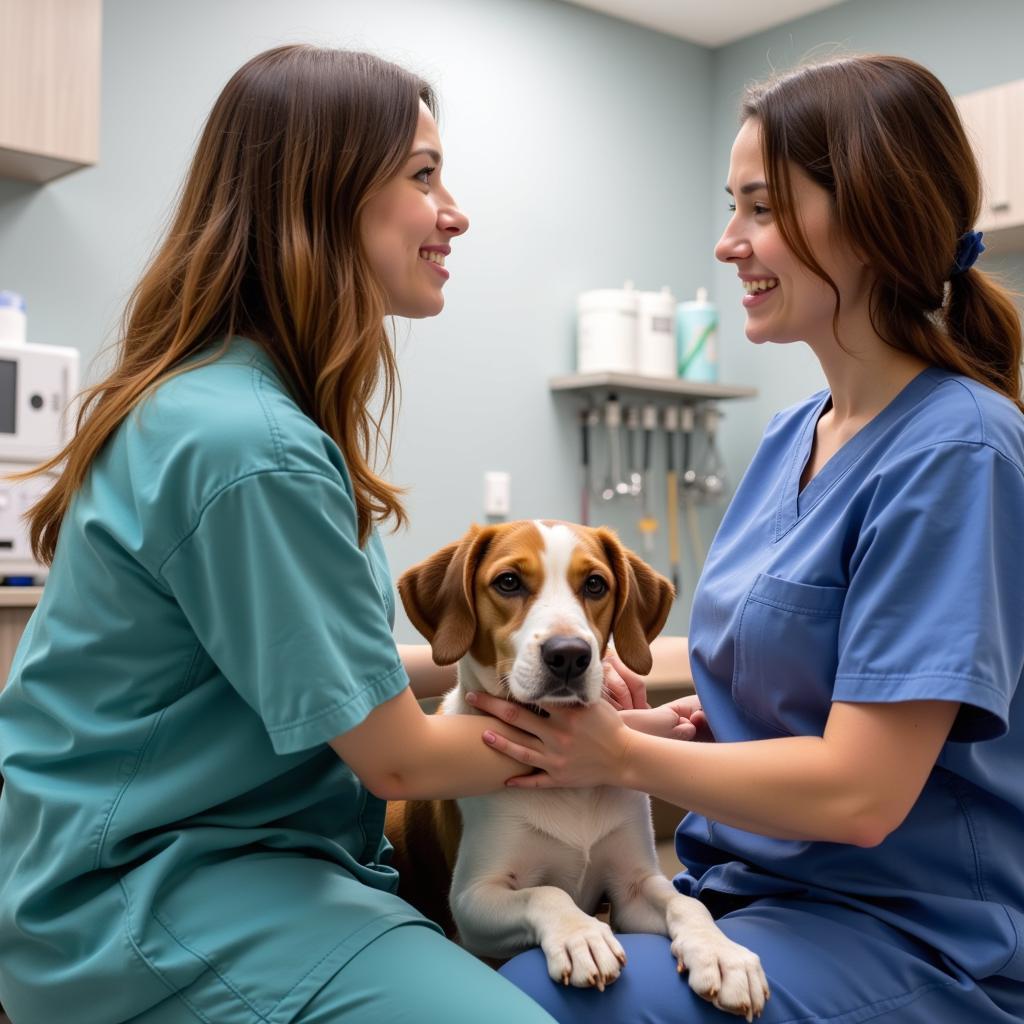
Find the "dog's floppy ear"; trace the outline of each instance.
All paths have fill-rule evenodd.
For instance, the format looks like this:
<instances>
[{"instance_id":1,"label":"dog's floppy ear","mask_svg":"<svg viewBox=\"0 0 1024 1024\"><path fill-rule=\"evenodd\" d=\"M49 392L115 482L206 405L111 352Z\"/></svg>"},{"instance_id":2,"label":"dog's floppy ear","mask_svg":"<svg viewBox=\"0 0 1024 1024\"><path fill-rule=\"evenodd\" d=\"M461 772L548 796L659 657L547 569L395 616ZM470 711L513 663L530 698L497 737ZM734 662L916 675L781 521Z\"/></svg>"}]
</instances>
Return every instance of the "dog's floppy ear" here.
<instances>
[{"instance_id":1,"label":"dog's floppy ear","mask_svg":"<svg viewBox=\"0 0 1024 1024\"><path fill-rule=\"evenodd\" d=\"M652 569L641 559L622 545L614 531L602 527L597 532L616 578L617 588L612 631L616 653L627 667L641 674L647 674L653 665L649 644L661 631L669 614L675 594L674 587L666 578Z\"/></svg>"},{"instance_id":2,"label":"dog's floppy ear","mask_svg":"<svg viewBox=\"0 0 1024 1024\"><path fill-rule=\"evenodd\" d=\"M474 585L476 568L494 533L492 528L473 525L461 540L448 545L403 573L398 579L397 586L408 618L431 645L433 660L439 665L453 664L465 655L472 645L476 628Z\"/></svg>"}]
</instances>

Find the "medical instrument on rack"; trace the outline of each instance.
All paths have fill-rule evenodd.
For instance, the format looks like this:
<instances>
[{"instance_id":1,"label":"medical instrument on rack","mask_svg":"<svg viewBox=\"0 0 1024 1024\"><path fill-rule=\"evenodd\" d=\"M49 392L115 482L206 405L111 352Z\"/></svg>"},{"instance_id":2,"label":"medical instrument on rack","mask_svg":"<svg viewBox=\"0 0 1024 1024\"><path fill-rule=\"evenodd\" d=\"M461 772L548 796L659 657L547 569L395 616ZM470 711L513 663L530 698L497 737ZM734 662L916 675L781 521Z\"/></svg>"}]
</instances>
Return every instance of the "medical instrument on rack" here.
<instances>
[{"instance_id":1,"label":"medical instrument on rack","mask_svg":"<svg viewBox=\"0 0 1024 1024\"><path fill-rule=\"evenodd\" d=\"M636 405L625 408L624 415L627 437L628 463L628 472L626 478L629 487L628 494L635 497L640 496L643 486L643 476L638 464L637 451L637 439L640 428L640 409Z\"/></svg>"},{"instance_id":2,"label":"medical instrument on rack","mask_svg":"<svg viewBox=\"0 0 1024 1024\"><path fill-rule=\"evenodd\" d=\"M715 502L724 493L726 486L724 461L717 445L717 429L722 413L715 405L707 405L703 411L703 425L706 438L706 446L702 471L698 478L700 492L710 500Z\"/></svg>"},{"instance_id":3,"label":"medical instrument on rack","mask_svg":"<svg viewBox=\"0 0 1024 1024\"><path fill-rule=\"evenodd\" d=\"M680 428L683 440L683 457L681 487L684 512L690 545L695 568L699 570L705 559L696 508L696 497L700 487L697 473L693 466L692 448L695 425L695 414L693 406L685 404L680 408Z\"/></svg>"},{"instance_id":4,"label":"medical instrument on rack","mask_svg":"<svg viewBox=\"0 0 1024 1024\"><path fill-rule=\"evenodd\" d=\"M621 425L621 408L615 395L610 393L605 402L604 415L608 444L608 463L606 479L601 494L602 499L607 501L612 500L617 496L626 496L629 492L629 483L622 478Z\"/></svg>"},{"instance_id":5,"label":"medical instrument on rack","mask_svg":"<svg viewBox=\"0 0 1024 1024\"><path fill-rule=\"evenodd\" d=\"M658 527L658 522L654 515L651 487L651 450L653 433L657 426L657 408L652 402L643 406L641 421L643 429L643 442L642 475L640 493L642 505L642 515L637 525L643 539L644 549L648 556L653 555L654 549L654 535Z\"/></svg>"},{"instance_id":6,"label":"medical instrument on rack","mask_svg":"<svg viewBox=\"0 0 1024 1024\"><path fill-rule=\"evenodd\" d=\"M666 487L667 523L670 569L671 580L678 598L680 581L679 572L679 539L677 474L675 464L675 437L679 424L679 409L673 405L667 405L664 410L664 424L666 448Z\"/></svg>"},{"instance_id":7,"label":"medical instrument on rack","mask_svg":"<svg viewBox=\"0 0 1024 1024\"><path fill-rule=\"evenodd\" d=\"M590 420L592 409L585 408L580 411L579 417L581 436L581 475L580 508L580 522L584 525L589 525L589 504L591 484L590 473Z\"/></svg>"}]
</instances>

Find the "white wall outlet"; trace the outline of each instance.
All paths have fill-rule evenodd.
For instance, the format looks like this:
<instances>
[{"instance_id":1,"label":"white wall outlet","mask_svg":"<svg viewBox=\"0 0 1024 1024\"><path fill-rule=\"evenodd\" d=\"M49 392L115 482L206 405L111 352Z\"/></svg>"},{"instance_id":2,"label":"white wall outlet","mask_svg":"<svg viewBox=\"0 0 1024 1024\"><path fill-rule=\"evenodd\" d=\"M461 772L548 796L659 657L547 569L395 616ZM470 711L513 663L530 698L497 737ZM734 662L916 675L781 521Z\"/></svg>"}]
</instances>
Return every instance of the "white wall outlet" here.
<instances>
[{"instance_id":1,"label":"white wall outlet","mask_svg":"<svg viewBox=\"0 0 1024 1024\"><path fill-rule=\"evenodd\" d=\"M490 471L484 473L484 512L486 516L499 517L507 517L510 510L510 473L501 471Z\"/></svg>"}]
</instances>

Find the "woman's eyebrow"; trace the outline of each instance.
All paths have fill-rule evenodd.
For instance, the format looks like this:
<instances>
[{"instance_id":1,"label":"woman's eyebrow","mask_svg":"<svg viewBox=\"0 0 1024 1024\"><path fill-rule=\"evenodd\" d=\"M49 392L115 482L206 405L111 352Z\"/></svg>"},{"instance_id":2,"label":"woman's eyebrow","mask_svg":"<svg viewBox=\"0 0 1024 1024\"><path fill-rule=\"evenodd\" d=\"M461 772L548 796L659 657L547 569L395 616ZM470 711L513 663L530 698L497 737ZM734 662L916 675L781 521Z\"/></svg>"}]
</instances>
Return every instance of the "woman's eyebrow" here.
<instances>
[{"instance_id":1,"label":"woman's eyebrow","mask_svg":"<svg viewBox=\"0 0 1024 1024\"><path fill-rule=\"evenodd\" d=\"M435 164L439 164L441 161L441 156L439 152L429 147L422 147L411 152L408 159L421 155L428 155Z\"/></svg>"},{"instance_id":2,"label":"woman's eyebrow","mask_svg":"<svg viewBox=\"0 0 1024 1024\"><path fill-rule=\"evenodd\" d=\"M767 190L767 184L764 182L756 181L741 186L740 193L744 195L750 194L758 191ZM726 184L725 191L730 195L734 194L731 188Z\"/></svg>"}]
</instances>

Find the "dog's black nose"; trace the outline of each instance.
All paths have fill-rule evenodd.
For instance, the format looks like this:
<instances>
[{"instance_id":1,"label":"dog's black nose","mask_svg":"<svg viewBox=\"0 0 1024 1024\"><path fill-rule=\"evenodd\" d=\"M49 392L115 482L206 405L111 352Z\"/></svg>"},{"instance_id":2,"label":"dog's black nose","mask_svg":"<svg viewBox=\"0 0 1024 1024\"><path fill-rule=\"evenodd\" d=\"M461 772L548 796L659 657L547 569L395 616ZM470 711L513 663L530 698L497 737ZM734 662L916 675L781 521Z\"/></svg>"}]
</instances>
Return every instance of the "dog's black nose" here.
<instances>
[{"instance_id":1,"label":"dog's black nose","mask_svg":"<svg viewBox=\"0 0 1024 1024\"><path fill-rule=\"evenodd\" d=\"M555 636L545 641L541 646L541 656L550 673L557 678L568 682L576 679L583 674L590 664L592 655L590 644L584 639L568 636Z\"/></svg>"}]
</instances>

